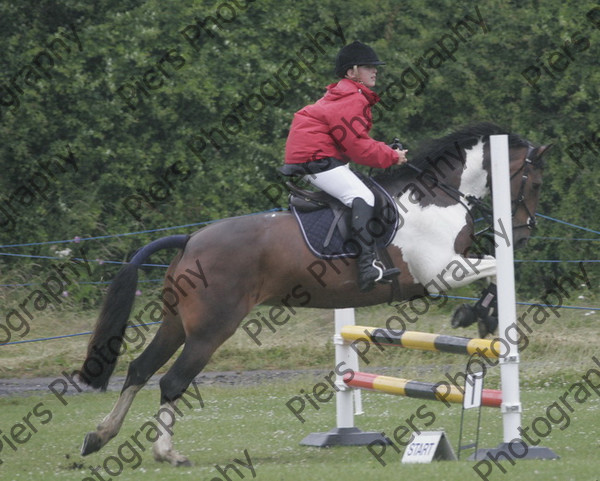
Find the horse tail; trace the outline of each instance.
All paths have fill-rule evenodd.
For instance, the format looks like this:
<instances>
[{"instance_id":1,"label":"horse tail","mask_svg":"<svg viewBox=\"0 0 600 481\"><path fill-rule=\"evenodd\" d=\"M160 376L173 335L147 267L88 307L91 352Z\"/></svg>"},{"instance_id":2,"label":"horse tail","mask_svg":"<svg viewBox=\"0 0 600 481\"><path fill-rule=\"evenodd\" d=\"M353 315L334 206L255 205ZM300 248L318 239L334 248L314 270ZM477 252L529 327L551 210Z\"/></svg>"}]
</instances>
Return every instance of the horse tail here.
<instances>
[{"instance_id":1,"label":"horse tail","mask_svg":"<svg viewBox=\"0 0 600 481\"><path fill-rule=\"evenodd\" d=\"M162 249L171 248L185 249L189 235L174 235L158 239L139 249L128 264L122 267L110 285L88 346L86 358L79 373L81 380L86 384L96 389L106 390L109 379L113 372L120 352L126 327L134 302L138 278L137 269L142 264L155 252Z\"/></svg>"}]
</instances>

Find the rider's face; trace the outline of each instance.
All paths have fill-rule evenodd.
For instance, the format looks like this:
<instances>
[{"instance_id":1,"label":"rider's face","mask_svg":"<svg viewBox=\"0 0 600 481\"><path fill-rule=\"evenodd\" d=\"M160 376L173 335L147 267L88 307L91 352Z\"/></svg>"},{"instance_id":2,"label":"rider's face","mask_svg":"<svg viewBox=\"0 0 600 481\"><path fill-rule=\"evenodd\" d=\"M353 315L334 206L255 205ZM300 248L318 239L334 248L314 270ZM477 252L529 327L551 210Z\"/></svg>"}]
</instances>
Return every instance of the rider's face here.
<instances>
[{"instance_id":1,"label":"rider's face","mask_svg":"<svg viewBox=\"0 0 600 481\"><path fill-rule=\"evenodd\" d=\"M355 68L349 69L347 73L347 77L358 82L363 83L367 87L371 88L375 86L376 82L377 72L377 67L372 65L363 65Z\"/></svg>"}]
</instances>

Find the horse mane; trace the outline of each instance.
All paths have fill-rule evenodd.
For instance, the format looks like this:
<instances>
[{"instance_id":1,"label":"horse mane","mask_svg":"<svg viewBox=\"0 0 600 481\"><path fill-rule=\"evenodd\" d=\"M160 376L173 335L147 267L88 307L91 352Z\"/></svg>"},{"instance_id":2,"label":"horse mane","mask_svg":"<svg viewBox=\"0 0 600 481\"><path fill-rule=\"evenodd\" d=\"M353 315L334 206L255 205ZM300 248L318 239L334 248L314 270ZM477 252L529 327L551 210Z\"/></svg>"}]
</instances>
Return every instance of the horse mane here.
<instances>
[{"instance_id":1,"label":"horse mane","mask_svg":"<svg viewBox=\"0 0 600 481\"><path fill-rule=\"evenodd\" d=\"M488 137L491 135L498 135L507 134L509 139L509 147L526 147L530 145L528 141L502 127L489 122L482 122L464 127L443 137L426 141L419 145L414 153L408 155L410 164L424 170L430 165L434 164L440 158L448 157L448 151L458 157L456 146L459 146L463 151L470 148L474 145L482 138ZM392 177L398 176L403 177L415 175L415 171L406 166L401 166L393 170ZM380 174L389 179L389 174Z\"/></svg>"}]
</instances>

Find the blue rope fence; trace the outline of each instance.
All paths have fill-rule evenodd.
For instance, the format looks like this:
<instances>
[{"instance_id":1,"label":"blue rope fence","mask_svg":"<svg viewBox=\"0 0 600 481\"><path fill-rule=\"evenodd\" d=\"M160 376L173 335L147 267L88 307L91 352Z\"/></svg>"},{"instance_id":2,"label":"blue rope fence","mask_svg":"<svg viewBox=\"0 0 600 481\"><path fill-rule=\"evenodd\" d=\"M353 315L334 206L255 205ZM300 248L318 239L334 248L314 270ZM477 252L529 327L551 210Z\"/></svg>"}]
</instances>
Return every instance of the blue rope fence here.
<instances>
[{"instance_id":1,"label":"blue rope fence","mask_svg":"<svg viewBox=\"0 0 600 481\"><path fill-rule=\"evenodd\" d=\"M73 243L79 243L83 241L97 240L152 233L206 225L217 222L222 219L214 220L176 226L119 234L83 238L77 236L72 239L53 241L3 245L0 248L8 248ZM92 331L32 339L8 342L0 345L0 348L4 346L71 338L86 335L91 335ZM570 260L548 259L546 260L515 260L515 262L550 263L598 263L600 260L591 259L583 260ZM586 310L591 312L600 311L600 308L576 306L551 306L547 304L537 303L517 302L516 305L529 306L543 306L555 308L582 310ZM537 213L536 216L574 228L600 235L600 231L594 230ZM62 257L6 253L0 253L3 256L25 257L39 259L66 260ZM127 262L103 260L92 260L77 258L72 260L83 262L100 262L108 264L125 264ZM540 239L579 241L600 241L599 239L580 238L582 239L566 238L538 237ZM280 211L284 209L276 208L265 211L233 217L238 218ZM42 283L27 283L23 284L2 284L0 287L25 287L38 285ZM128 325L127 329L159 324L163 321L158 321L133 325ZM88 282L78 282L78 284L84 284L101 285L110 284L111 281L90 281ZM450 299L476 301L477 298L457 296L446 296ZM140 283L162 282L163 279L139 280ZM168 265L156 264L143 264L143 266L154 267L168 267Z\"/></svg>"},{"instance_id":2,"label":"blue rope fence","mask_svg":"<svg viewBox=\"0 0 600 481\"><path fill-rule=\"evenodd\" d=\"M37 242L17 244L0 245L0 248L6 248L32 246L71 243L79 243L83 241L97 240L152 233L192 227L203 226L217 222L224 219L218 219L216 220L212 220L176 226L124 233L92 237L84 237L76 236L72 239L60 240L55 241ZM284 210L281 208L274 208L262 212L247 214L231 217L231 219L246 217L251 216L280 211Z\"/></svg>"},{"instance_id":3,"label":"blue rope fence","mask_svg":"<svg viewBox=\"0 0 600 481\"><path fill-rule=\"evenodd\" d=\"M87 331L78 333L55 336L33 339L9 342L0 344L0 347L5 346L53 340L76 337L86 335L91 335L93 331ZM522 302L517 302L516 305L529 306L551 307L554 309L569 309L593 311L600 311L600 308L576 306L553 305ZM128 325L126 329L160 324L163 322L161 321L152 322L133 325ZM478 300L477 298L460 296L445 296L449 299L460 300L467 300L474 301Z\"/></svg>"},{"instance_id":4,"label":"blue rope fence","mask_svg":"<svg viewBox=\"0 0 600 481\"><path fill-rule=\"evenodd\" d=\"M90 335L94 332L90 331L83 332L56 336L41 338L25 340L8 342L0 345L0 347L10 345L22 344L36 342L69 338L81 336L86 335ZM161 324L163 321L157 321L155 322L145 323L134 325L127 326L127 328L141 327L146 326L157 324Z\"/></svg>"},{"instance_id":5,"label":"blue rope fence","mask_svg":"<svg viewBox=\"0 0 600 481\"><path fill-rule=\"evenodd\" d=\"M542 214L536 213L536 216L541 218L572 227L573 228L600 235L600 231L580 226L564 221L548 216Z\"/></svg>"}]
</instances>

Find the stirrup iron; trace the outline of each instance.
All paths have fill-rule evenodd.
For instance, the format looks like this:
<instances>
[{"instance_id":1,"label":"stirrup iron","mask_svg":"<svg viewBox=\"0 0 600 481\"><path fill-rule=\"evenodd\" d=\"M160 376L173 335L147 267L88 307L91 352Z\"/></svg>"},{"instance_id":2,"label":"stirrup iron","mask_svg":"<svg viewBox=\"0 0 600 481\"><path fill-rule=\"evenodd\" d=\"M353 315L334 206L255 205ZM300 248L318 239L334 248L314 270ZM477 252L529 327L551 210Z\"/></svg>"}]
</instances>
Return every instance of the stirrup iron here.
<instances>
[{"instance_id":1,"label":"stirrup iron","mask_svg":"<svg viewBox=\"0 0 600 481\"><path fill-rule=\"evenodd\" d=\"M399 268L395 268L386 269L384 264L379 259L375 259L371 265L378 271L379 275L373 282L388 283L392 282L391 278L400 274L401 272Z\"/></svg>"}]
</instances>

